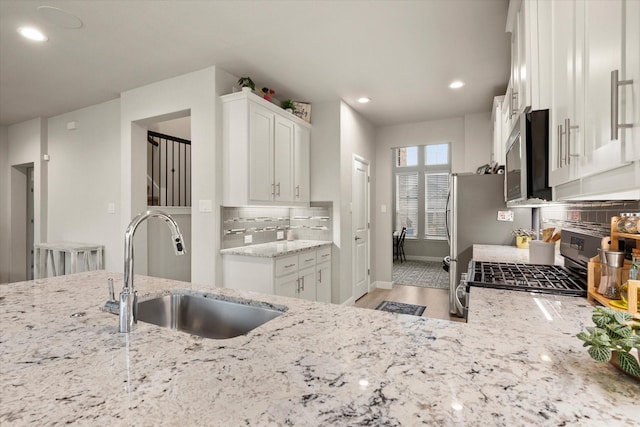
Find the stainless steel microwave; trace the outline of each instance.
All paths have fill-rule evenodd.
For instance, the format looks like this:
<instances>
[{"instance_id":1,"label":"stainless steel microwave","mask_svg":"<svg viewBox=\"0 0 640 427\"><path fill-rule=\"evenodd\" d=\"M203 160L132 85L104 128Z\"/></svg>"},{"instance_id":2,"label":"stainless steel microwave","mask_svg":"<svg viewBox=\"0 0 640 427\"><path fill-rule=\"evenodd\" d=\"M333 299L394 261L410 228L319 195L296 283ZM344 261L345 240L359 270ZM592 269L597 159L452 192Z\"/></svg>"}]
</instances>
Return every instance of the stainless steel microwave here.
<instances>
[{"instance_id":1,"label":"stainless steel microwave","mask_svg":"<svg viewBox=\"0 0 640 427\"><path fill-rule=\"evenodd\" d=\"M519 116L508 139L505 170L505 201L510 202L523 201L531 199L552 200L552 191L549 185L549 110L536 110Z\"/></svg>"}]
</instances>

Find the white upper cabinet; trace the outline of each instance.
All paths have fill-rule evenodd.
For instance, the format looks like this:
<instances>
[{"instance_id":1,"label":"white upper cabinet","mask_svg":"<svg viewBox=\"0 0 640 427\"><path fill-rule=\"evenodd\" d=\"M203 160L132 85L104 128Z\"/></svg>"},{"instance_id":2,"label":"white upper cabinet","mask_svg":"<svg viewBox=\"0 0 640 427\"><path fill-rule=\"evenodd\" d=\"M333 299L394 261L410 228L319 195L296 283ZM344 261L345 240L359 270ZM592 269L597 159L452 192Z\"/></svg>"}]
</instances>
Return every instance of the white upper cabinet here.
<instances>
[{"instance_id":1,"label":"white upper cabinet","mask_svg":"<svg viewBox=\"0 0 640 427\"><path fill-rule=\"evenodd\" d=\"M273 104L251 93L240 92L227 95L221 97L223 108L223 206L268 205L309 205L309 163L310 125Z\"/></svg>"},{"instance_id":2,"label":"white upper cabinet","mask_svg":"<svg viewBox=\"0 0 640 427\"><path fill-rule=\"evenodd\" d=\"M539 8L543 8L546 1L530 0L525 1L519 0L510 0L506 29L506 31L511 33L511 59L510 82L511 91L507 93L505 101L509 106L512 117L533 110L550 108L550 101L544 91L547 77L545 65L548 60L540 46L541 41L545 40L548 35L540 30L538 25L539 19ZM511 120L512 125L517 120Z\"/></svg>"},{"instance_id":3,"label":"white upper cabinet","mask_svg":"<svg viewBox=\"0 0 640 427\"><path fill-rule=\"evenodd\" d=\"M624 3L625 29L625 46L624 61L622 69L623 75L627 80L633 80L632 84L621 86L619 98L621 103L619 118L621 123L632 124L632 128L620 130L624 139L625 161L640 161L640 1L628 1Z\"/></svg>"},{"instance_id":4,"label":"white upper cabinet","mask_svg":"<svg viewBox=\"0 0 640 427\"><path fill-rule=\"evenodd\" d=\"M549 2L541 2L540 16L543 27L547 27L551 33L550 43L552 76L551 81L550 135L549 168L549 178L551 186L556 186L578 178L583 154L584 127L583 123L582 58L582 26L583 6L579 1L569 0L554 0Z\"/></svg>"},{"instance_id":5,"label":"white upper cabinet","mask_svg":"<svg viewBox=\"0 0 640 427\"><path fill-rule=\"evenodd\" d=\"M550 82L545 84L544 73L540 71L541 95L546 85L550 87L551 112L549 168L554 200L584 200L635 199L640 197L640 30L640 3L636 0L552 0L537 2L539 69L544 70L545 52L550 53Z\"/></svg>"},{"instance_id":6,"label":"white upper cabinet","mask_svg":"<svg viewBox=\"0 0 640 427\"><path fill-rule=\"evenodd\" d=\"M624 10L627 3L634 3L621 0L584 0L585 36L584 40L585 52L585 123L586 127L585 138L585 158L583 175L589 175L621 166L625 163L624 154L624 144L628 133L625 128L617 129L617 125L624 116L621 112L621 95L631 95L631 85L620 85L616 82L626 80L629 74L625 68L625 15ZM617 81L611 80L617 74Z\"/></svg>"}]
</instances>

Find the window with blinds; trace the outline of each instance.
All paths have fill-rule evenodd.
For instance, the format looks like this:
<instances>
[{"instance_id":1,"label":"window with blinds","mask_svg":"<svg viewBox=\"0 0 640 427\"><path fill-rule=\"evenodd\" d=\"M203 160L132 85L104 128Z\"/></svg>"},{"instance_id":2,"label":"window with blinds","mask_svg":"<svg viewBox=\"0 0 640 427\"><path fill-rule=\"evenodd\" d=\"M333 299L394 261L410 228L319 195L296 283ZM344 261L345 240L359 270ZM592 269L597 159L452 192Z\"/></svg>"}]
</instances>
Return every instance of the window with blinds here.
<instances>
[{"instance_id":1,"label":"window with blinds","mask_svg":"<svg viewBox=\"0 0 640 427\"><path fill-rule=\"evenodd\" d=\"M418 234L418 226L419 204L418 173L410 173L406 174L396 174L396 195L395 202L396 208L395 212L396 216L396 229L399 230L406 226L408 237L416 237Z\"/></svg>"},{"instance_id":2,"label":"window with blinds","mask_svg":"<svg viewBox=\"0 0 640 427\"><path fill-rule=\"evenodd\" d=\"M406 147L395 149L393 155L393 169L395 184L394 193L394 223L396 231L400 231L403 227L407 227L407 237L419 239L426 239L443 240L447 238L446 223L446 204L448 192L449 175L451 170L450 143L441 143L421 146Z\"/></svg>"},{"instance_id":3,"label":"window with blinds","mask_svg":"<svg viewBox=\"0 0 640 427\"><path fill-rule=\"evenodd\" d=\"M427 173L425 175L425 238L436 239L447 239L446 222L446 204L448 192L449 173Z\"/></svg>"}]
</instances>

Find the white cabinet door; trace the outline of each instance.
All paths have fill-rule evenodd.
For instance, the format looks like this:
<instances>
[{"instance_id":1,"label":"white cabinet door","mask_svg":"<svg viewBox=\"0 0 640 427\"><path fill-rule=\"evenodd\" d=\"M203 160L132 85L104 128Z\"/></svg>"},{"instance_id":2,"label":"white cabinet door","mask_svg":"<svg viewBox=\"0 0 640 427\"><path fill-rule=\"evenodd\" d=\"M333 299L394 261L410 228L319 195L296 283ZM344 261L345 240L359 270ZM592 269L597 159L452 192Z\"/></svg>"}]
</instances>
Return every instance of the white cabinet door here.
<instances>
[{"instance_id":1,"label":"white cabinet door","mask_svg":"<svg viewBox=\"0 0 640 427\"><path fill-rule=\"evenodd\" d=\"M633 124L633 128L626 130L620 129L620 132L624 139L625 157L626 161L640 161L640 1L627 1L625 13L625 26L626 30L625 39L624 67L625 71L625 78L634 82L631 84L620 87L620 99L623 104L620 116L620 122L628 124ZM640 181L640 177L636 178Z\"/></svg>"},{"instance_id":2,"label":"white cabinet door","mask_svg":"<svg viewBox=\"0 0 640 427\"><path fill-rule=\"evenodd\" d=\"M308 300L312 301L316 301L316 275L315 266L300 271L298 274L300 284L298 297Z\"/></svg>"},{"instance_id":3,"label":"white cabinet door","mask_svg":"<svg viewBox=\"0 0 640 427\"><path fill-rule=\"evenodd\" d=\"M549 158L549 178L551 186L556 186L578 178L580 162L583 155L582 143L584 133L582 103L582 76L581 72L582 50L582 29L581 20L583 7L581 1L569 0L553 0L550 4L550 16L546 17L551 20L552 82L551 116L550 131L551 140Z\"/></svg>"},{"instance_id":4,"label":"white cabinet door","mask_svg":"<svg viewBox=\"0 0 640 427\"><path fill-rule=\"evenodd\" d=\"M274 170L273 181L275 185L275 195L274 199L277 201L289 202L293 201L293 185L294 123L291 121L275 115L274 152Z\"/></svg>"},{"instance_id":5,"label":"white cabinet door","mask_svg":"<svg viewBox=\"0 0 640 427\"><path fill-rule=\"evenodd\" d=\"M275 291L276 295L291 297L299 297L299 281L298 272L292 274L280 277L275 279Z\"/></svg>"},{"instance_id":6,"label":"white cabinet door","mask_svg":"<svg viewBox=\"0 0 640 427\"><path fill-rule=\"evenodd\" d=\"M250 177L249 186L249 199L257 201L269 201L273 199L274 188L273 175L273 165L274 119L275 115L267 109L253 103L249 104L250 115L249 119L250 123L249 146L249 173Z\"/></svg>"},{"instance_id":7,"label":"white cabinet door","mask_svg":"<svg viewBox=\"0 0 640 427\"><path fill-rule=\"evenodd\" d=\"M294 201L306 203L310 202L310 133L309 129L296 125L295 130L294 159Z\"/></svg>"},{"instance_id":8,"label":"white cabinet door","mask_svg":"<svg viewBox=\"0 0 640 427\"><path fill-rule=\"evenodd\" d=\"M331 301L331 262L327 262L322 264L317 265L316 270L317 274L316 287L316 301L328 303L332 302Z\"/></svg>"},{"instance_id":9,"label":"white cabinet door","mask_svg":"<svg viewBox=\"0 0 640 427\"><path fill-rule=\"evenodd\" d=\"M625 89L612 86L612 71L618 70L619 80L627 80L623 66L623 40L625 28L623 9L624 0L588 0L584 2L585 12L585 123L586 127L585 138L585 162L583 176L614 169L624 164L623 138L627 132L621 130L616 139L612 135L612 109L620 109L620 100L613 106L612 97L614 90L621 94Z\"/></svg>"}]
</instances>

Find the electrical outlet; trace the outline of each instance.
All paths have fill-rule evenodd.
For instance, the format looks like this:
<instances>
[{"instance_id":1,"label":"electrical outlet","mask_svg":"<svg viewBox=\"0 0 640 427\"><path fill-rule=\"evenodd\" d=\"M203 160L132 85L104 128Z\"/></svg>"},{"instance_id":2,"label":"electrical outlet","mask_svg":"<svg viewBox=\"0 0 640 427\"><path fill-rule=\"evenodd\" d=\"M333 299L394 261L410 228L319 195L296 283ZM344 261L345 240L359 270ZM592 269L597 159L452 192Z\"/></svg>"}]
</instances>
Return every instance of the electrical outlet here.
<instances>
[{"instance_id":1,"label":"electrical outlet","mask_svg":"<svg viewBox=\"0 0 640 427\"><path fill-rule=\"evenodd\" d=\"M247 244L252 243L252 235L245 235L244 238L244 243Z\"/></svg>"},{"instance_id":2,"label":"electrical outlet","mask_svg":"<svg viewBox=\"0 0 640 427\"><path fill-rule=\"evenodd\" d=\"M284 239L284 231L277 231L277 240L280 240Z\"/></svg>"}]
</instances>

